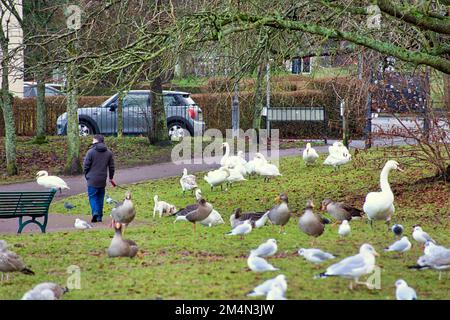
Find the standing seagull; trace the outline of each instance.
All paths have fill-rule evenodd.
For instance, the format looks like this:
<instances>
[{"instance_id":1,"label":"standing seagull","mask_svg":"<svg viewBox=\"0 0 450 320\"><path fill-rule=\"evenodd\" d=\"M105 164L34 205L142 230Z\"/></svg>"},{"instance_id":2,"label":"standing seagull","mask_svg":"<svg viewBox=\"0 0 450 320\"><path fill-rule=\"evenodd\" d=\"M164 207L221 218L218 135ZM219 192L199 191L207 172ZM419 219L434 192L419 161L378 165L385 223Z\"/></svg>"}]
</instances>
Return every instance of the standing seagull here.
<instances>
[{"instance_id":1,"label":"standing seagull","mask_svg":"<svg viewBox=\"0 0 450 320\"><path fill-rule=\"evenodd\" d=\"M82 230L94 228L90 224L83 220L76 218L74 225L75 228L78 229Z\"/></svg>"},{"instance_id":2,"label":"standing seagull","mask_svg":"<svg viewBox=\"0 0 450 320\"><path fill-rule=\"evenodd\" d=\"M424 246L426 242L430 241L431 242L436 243L431 237L428 233L424 232L420 226L416 225L414 227L412 235L414 239L415 240L420 244Z\"/></svg>"},{"instance_id":3,"label":"standing seagull","mask_svg":"<svg viewBox=\"0 0 450 320\"><path fill-rule=\"evenodd\" d=\"M324 262L328 260L336 258L335 256L329 253L323 251L319 249L312 248L310 249L300 248L298 252L299 255L304 257L306 260L316 264L319 264Z\"/></svg>"},{"instance_id":4,"label":"standing seagull","mask_svg":"<svg viewBox=\"0 0 450 320\"><path fill-rule=\"evenodd\" d=\"M256 256L254 250L251 250L250 254L247 260L247 264L250 269L255 272L275 271L280 269L274 267L263 258Z\"/></svg>"},{"instance_id":5,"label":"standing seagull","mask_svg":"<svg viewBox=\"0 0 450 320\"><path fill-rule=\"evenodd\" d=\"M252 231L252 227L251 220L247 220L243 223L238 225L225 235L239 235L242 241L244 235L248 234Z\"/></svg>"},{"instance_id":6,"label":"standing seagull","mask_svg":"<svg viewBox=\"0 0 450 320\"><path fill-rule=\"evenodd\" d=\"M303 159L306 165L313 164L314 164L319 157L319 156L314 148L311 147L311 143L307 143L306 146L305 150L303 152Z\"/></svg>"},{"instance_id":7,"label":"standing seagull","mask_svg":"<svg viewBox=\"0 0 450 320\"><path fill-rule=\"evenodd\" d=\"M375 267L375 256L378 256L378 254L373 247L369 244L364 244L360 247L359 254L345 258L339 262L328 267L326 271L322 273L318 277L320 278L333 276L337 276L349 279L351 280L349 287L351 291L353 288L353 282L356 284L366 284L359 282L359 278L365 275L372 273Z\"/></svg>"},{"instance_id":8,"label":"standing seagull","mask_svg":"<svg viewBox=\"0 0 450 320\"><path fill-rule=\"evenodd\" d=\"M394 251L399 253L403 253L411 249L412 244L411 243L408 238L409 237L403 236L401 239L395 242L385 249L385 251L389 252L390 251Z\"/></svg>"},{"instance_id":9,"label":"standing seagull","mask_svg":"<svg viewBox=\"0 0 450 320\"><path fill-rule=\"evenodd\" d=\"M185 195L185 191L192 191L197 188L197 186L196 177L193 175L188 175L187 170L185 167L183 170L183 174L180 180L180 184L183 192L183 196Z\"/></svg>"},{"instance_id":10,"label":"standing seagull","mask_svg":"<svg viewBox=\"0 0 450 320\"><path fill-rule=\"evenodd\" d=\"M260 257L268 257L274 255L277 251L277 243L275 239L268 239L267 241L261 244L258 248L254 250L254 254Z\"/></svg>"},{"instance_id":11,"label":"standing seagull","mask_svg":"<svg viewBox=\"0 0 450 320\"><path fill-rule=\"evenodd\" d=\"M291 216L288 205L288 197L285 193L281 193L277 198L277 200L281 201L281 203L271 208L268 213L268 217L271 223L275 225L280 225L280 233L284 231L284 227L288 222Z\"/></svg>"},{"instance_id":12,"label":"standing seagull","mask_svg":"<svg viewBox=\"0 0 450 320\"><path fill-rule=\"evenodd\" d=\"M55 189L59 189L60 193L62 193L62 189L70 189L67 184L64 180L56 176L49 176L47 171L42 170L42 171L37 172L36 176L37 178L37 183L42 186L48 188Z\"/></svg>"},{"instance_id":13,"label":"standing seagull","mask_svg":"<svg viewBox=\"0 0 450 320\"><path fill-rule=\"evenodd\" d=\"M407 285L407 284L403 279L399 279L395 282L396 290L396 299L399 300L417 300L417 296L415 290Z\"/></svg>"},{"instance_id":14,"label":"standing seagull","mask_svg":"<svg viewBox=\"0 0 450 320\"><path fill-rule=\"evenodd\" d=\"M15 253L7 249L7 244L3 241L1 246L0 253L0 272L2 273L1 280L3 283L3 273L6 273L7 280L9 280L9 273L18 272L28 275L32 275L36 274L33 271L26 267L21 258Z\"/></svg>"}]
</instances>

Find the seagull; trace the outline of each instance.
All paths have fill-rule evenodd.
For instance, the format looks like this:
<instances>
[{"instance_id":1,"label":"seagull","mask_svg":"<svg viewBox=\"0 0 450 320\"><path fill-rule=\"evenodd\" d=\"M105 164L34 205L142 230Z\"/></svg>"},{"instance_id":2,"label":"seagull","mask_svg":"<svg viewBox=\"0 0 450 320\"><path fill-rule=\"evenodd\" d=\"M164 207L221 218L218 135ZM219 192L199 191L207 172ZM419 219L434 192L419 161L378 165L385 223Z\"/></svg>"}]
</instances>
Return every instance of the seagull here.
<instances>
[{"instance_id":1,"label":"seagull","mask_svg":"<svg viewBox=\"0 0 450 320\"><path fill-rule=\"evenodd\" d=\"M394 224L391 229L394 235L394 237L396 236L400 237L402 234L404 230L404 227L400 224Z\"/></svg>"},{"instance_id":2,"label":"seagull","mask_svg":"<svg viewBox=\"0 0 450 320\"><path fill-rule=\"evenodd\" d=\"M106 195L105 201L110 205L116 204L119 202L113 199L107 194Z\"/></svg>"},{"instance_id":3,"label":"seagull","mask_svg":"<svg viewBox=\"0 0 450 320\"><path fill-rule=\"evenodd\" d=\"M280 283L276 282L274 282L271 287L270 291L268 292L266 296L266 300L287 300L287 298L283 295L285 294L285 290L283 290L283 288Z\"/></svg>"},{"instance_id":4,"label":"seagull","mask_svg":"<svg viewBox=\"0 0 450 320\"><path fill-rule=\"evenodd\" d=\"M252 230L251 220L246 220L245 222L237 226L229 232L225 234L228 235L240 235L241 239L243 239L243 236L250 233Z\"/></svg>"},{"instance_id":5,"label":"seagull","mask_svg":"<svg viewBox=\"0 0 450 320\"><path fill-rule=\"evenodd\" d=\"M254 254L257 256L262 257L268 257L274 255L277 251L277 244L275 239L269 239L258 247L258 248L254 250Z\"/></svg>"},{"instance_id":6,"label":"seagull","mask_svg":"<svg viewBox=\"0 0 450 320\"><path fill-rule=\"evenodd\" d=\"M428 241L430 241L434 243L436 243L431 237L428 233L424 232L420 226L416 225L414 227L412 235L414 239L415 240L419 243L423 245Z\"/></svg>"},{"instance_id":7,"label":"seagull","mask_svg":"<svg viewBox=\"0 0 450 320\"><path fill-rule=\"evenodd\" d=\"M280 274L282 275L279 275L274 278L267 280L253 289L252 291L247 294L247 296L251 297L262 296L266 296L267 294L270 290L272 286L272 284L276 282L280 284L284 291L288 290L287 289L287 284L285 275Z\"/></svg>"},{"instance_id":8,"label":"seagull","mask_svg":"<svg viewBox=\"0 0 450 320\"><path fill-rule=\"evenodd\" d=\"M349 235L351 230L350 226L347 220L343 220L340 226L339 225L338 233L340 236L345 237Z\"/></svg>"},{"instance_id":9,"label":"seagull","mask_svg":"<svg viewBox=\"0 0 450 320\"><path fill-rule=\"evenodd\" d=\"M49 282L45 282L47 283L42 283L37 285L29 291L25 293L21 300L59 300L65 293L69 291L68 287L63 287L57 284Z\"/></svg>"},{"instance_id":10,"label":"seagull","mask_svg":"<svg viewBox=\"0 0 450 320\"><path fill-rule=\"evenodd\" d=\"M75 206L69 202L64 202L64 206L67 210L71 210L76 207L77 206Z\"/></svg>"},{"instance_id":11,"label":"seagull","mask_svg":"<svg viewBox=\"0 0 450 320\"><path fill-rule=\"evenodd\" d=\"M427 241L424 246L424 254L427 255L432 255L437 254L444 251L449 250L450 250L443 246L437 245L434 243L430 241Z\"/></svg>"},{"instance_id":12,"label":"seagull","mask_svg":"<svg viewBox=\"0 0 450 320\"><path fill-rule=\"evenodd\" d=\"M328 260L336 258L335 256L329 253L323 251L319 249L311 248L310 249L300 248L298 252L299 255L304 257L306 260L316 264L319 264Z\"/></svg>"},{"instance_id":13,"label":"seagull","mask_svg":"<svg viewBox=\"0 0 450 320\"><path fill-rule=\"evenodd\" d=\"M399 300L417 300L417 296L415 290L407 285L407 284L404 280L400 279L399 279L395 282L396 290L396 299Z\"/></svg>"},{"instance_id":14,"label":"seagull","mask_svg":"<svg viewBox=\"0 0 450 320\"><path fill-rule=\"evenodd\" d=\"M375 267L375 256L379 255L375 250L372 245L368 244L363 244L360 248L359 253L356 255L348 257L328 267L327 270L319 275L318 278L328 277L333 276L337 276L349 279L351 279L350 286L349 285L350 290L353 290L353 281L356 284L366 284L359 282L359 277L372 273Z\"/></svg>"},{"instance_id":15,"label":"seagull","mask_svg":"<svg viewBox=\"0 0 450 320\"><path fill-rule=\"evenodd\" d=\"M92 227L92 225L91 225L85 221L80 219L76 218L74 225L75 228L78 229L83 230L87 229L91 229Z\"/></svg>"},{"instance_id":16,"label":"seagull","mask_svg":"<svg viewBox=\"0 0 450 320\"><path fill-rule=\"evenodd\" d=\"M393 251L401 253L403 253L409 250L410 250L412 245L407 236L403 236L401 239L395 242L388 247L383 250L388 251Z\"/></svg>"},{"instance_id":17,"label":"seagull","mask_svg":"<svg viewBox=\"0 0 450 320\"><path fill-rule=\"evenodd\" d=\"M280 269L274 267L263 258L256 256L254 250L251 250L250 254L247 260L247 264L250 269L255 272L275 271Z\"/></svg>"},{"instance_id":18,"label":"seagull","mask_svg":"<svg viewBox=\"0 0 450 320\"><path fill-rule=\"evenodd\" d=\"M425 269L431 269L439 271L439 280L441 280L441 272L444 270L450 269L450 249L444 250L440 250L432 254L424 255L420 257L417 261L417 265L407 267L407 268L420 270Z\"/></svg>"},{"instance_id":19,"label":"seagull","mask_svg":"<svg viewBox=\"0 0 450 320\"><path fill-rule=\"evenodd\" d=\"M27 275L33 275L35 274L31 269L27 268L20 257L15 253L7 249L7 245L4 240L1 245L0 254L0 266L1 280L3 283L3 273L6 273L7 280L9 280L9 273L16 272L20 272Z\"/></svg>"}]
</instances>

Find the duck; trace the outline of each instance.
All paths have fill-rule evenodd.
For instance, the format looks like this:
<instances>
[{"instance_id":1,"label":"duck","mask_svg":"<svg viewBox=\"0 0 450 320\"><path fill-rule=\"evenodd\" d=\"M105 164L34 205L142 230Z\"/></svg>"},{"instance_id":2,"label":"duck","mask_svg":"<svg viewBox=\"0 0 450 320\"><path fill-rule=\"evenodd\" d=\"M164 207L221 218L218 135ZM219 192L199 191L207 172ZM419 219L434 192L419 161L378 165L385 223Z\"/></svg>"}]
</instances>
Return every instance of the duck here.
<instances>
[{"instance_id":1,"label":"duck","mask_svg":"<svg viewBox=\"0 0 450 320\"><path fill-rule=\"evenodd\" d=\"M367 216L370 222L371 227L373 227L373 220L384 220L388 226L389 226L392 215L395 211L394 202L394 195L391 189L388 179L389 174L391 170L396 170L403 171L400 167L398 162L394 160L387 161L382 170L380 176L380 184L381 192L371 192L366 195L365 201L363 206L363 210Z\"/></svg>"},{"instance_id":2,"label":"duck","mask_svg":"<svg viewBox=\"0 0 450 320\"><path fill-rule=\"evenodd\" d=\"M193 174L188 175L187 168L184 168L182 177L180 179L180 184L183 192L183 196L184 196L186 191L192 191L198 187L197 184L195 175L191 175Z\"/></svg>"},{"instance_id":3,"label":"duck","mask_svg":"<svg viewBox=\"0 0 450 320\"><path fill-rule=\"evenodd\" d=\"M304 213L299 219L298 225L300 230L306 234L315 238L323 234L325 228L325 224L327 224L330 222L328 220L313 212L314 205L312 200L307 200L306 207Z\"/></svg>"},{"instance_id":4,"label":"duck","mask_svg":"<svg viewBox=\"0 0 450 320\"><path fill-rule=\"evenodd\" d=\"M341 166L351 161L351 155L348 149L340 142L334 142L333 145L328 148L329 154L327 158L325 160L323 164L326 165L332 165L335 170L339 168Z\"/></svg>"},{"instance_id":5,"label":"duck","mask_svg":"<svg viewBox=\"0 0 450 320\"><path fill-rule=\"evenodd\" d=\"M311 143L307 143L306 146L305 150L303 152L303 159L306 165L310 165L314 164L319 157L319 156L315 149L311 147Z\"/></svg>"},{"instance_id":6,"label":"duck","mask_svg":"<svg viewBox=\"0 0 450 320\"><path fill-rule=\"evenodd\" d=\"M204 199L203 198L199 200L198 201L198 207L194 210L191 211L185 215L186 220L192 223L193 223L193 229L195 233L196 231L196 223L201 221L207 218L211 213L213 209L213 206Z\"/></svg>"},{"instance_id":7,"label":"duck","mask_svg":"<svg viewBox=\"0 0 450 320\"><path fill-rule=\"evenodd\" d=\"M35 287L24 294L21 300L59 300L65 293L69 292L69 289L58 284L50 282L46 282L36 285Z\"/></svg>"},{"instance_id":8,"label":"duck","mask_svg":"<svg viewBox=\"0 0 450 320\"><path fill-rule=\"evenodd\" d=\"M118 222L126 226L133 221L136 215L136 211L133 203L131 199L131 192L127 191L125 195L125 198L123 202L119 202L117 203L115 208L113 208L111 214L112 218L112 222L113 226L116 222Z\"/></svg>"},{"instance_id":9,"label":"duck","mask_svg":"<svg viewBox=\"0 0 450 320\"><path fill-rule=\"evenodd\" d=\"M223 183L225 183L230 175L231 174L230 170L226 167L220 167L219 169L208 172L207 175L204 176L204 180L211 186L211 191L213 191L213 188L220 185L221 186L221 190L223 190Z\"/></svg>"},{"instance_id":10,"label":"duck","mask_svg":"<svg viewBox=\"0 0 450 320\"><path fill-rule=\"evenodd\" d=\"M326 210L331 216L339 222L341 222L344 220L350 221L353 218L362 217L363 211L347 204L343 202L335 202L329 198L327 198L322 201L321 206L321 210L324 211Z\"/></svg>"},{"instance_id":11,"label":"duck","mask_svg":"<svg viewBox=\"0 0 450 320\"><path fill-rule=\"evenodd\" d=\"M280 227L280 232L284 232L284 227L288 222L290 219L291 215L288 204L288 197L285 193L281 193L277 198L278 201L281 201L281 203L272 207L268 212L268 218L270 222L274 225L279 225Z\"/></svg>"},{"instance_id":12,"label":"duck","mask_svg":"<svg viewBox=\"0 0 450 320\"><path fill-rule=\"evenodd\" d=\"M253 228L259 228L263 226L264 226L268 219L268 211L266 212L242 212L242 208L237 208L230 217L230 223L232 228L233 228L247 220L250 220Z\"/></svg>"},{"instance_id":13,"label":"duck","mask_svg":"<svg viewBox=\"0 0 450 320\"><path fill-rule=\"evenodd\" d=\"M275 165L267 162L261 161L257 162L255 168L255 172L259 175L263 176L265 182L269 182L271 178L279 176L283 176L282 175L279 170L279 168Z\"/></svg>"},{"instance_id":14,"label":"duck","mask_svg":"<svg viewBox=\"0 0 450 320\"><path fill-rule=\"evenodd\" d=\"M56 189L60 191L61 194L63 189L70 189L65 181L59 177L55 176L49 176L47 171L43 170L37 172L36 176L37 178L36 180L38 184L46 188Z\"/></svg>"},{"instance_id":15,"label":"duck","mask_svg":"<svg viewBox=\"0 0 450 320\"><path fill-rule=\"evenodd\" d=\"M233 228L230 232L226 233L226 235L231 236L235 235L239 235L242 241L245 235L249 234L252 230L252 225L250 220L247 220Z\"/></svg>"},{"instance_id":16,"label":"duck","mask_svg":"<svg viewBox=\"0 0 450 320\"><path fill-rule=\"evenodd\" d=\"M9 273L18 272L22 273L26 275L33 275L35 274L31 269L26 266L21 258L15 253L7 249L7 244L4 240L1 245L0 252L0 265L1 281L3 282L4 273L6 273L6 278L8 282L9 278Z\"/></svg>"},{"instance_id":17,"label":"duck","mask_svg":"<svg viewBox=\"0 0 450 320\"><path fill-rule=\"evenodd\" d=\"M138 252L138 247L135 242L131 240L123 239L122 230L122 224L117 221L114 225L115 233L110 245L107 251L107 253L110 258L121 257L126 257L133 258Z\"/></svg>"}]
</instances>

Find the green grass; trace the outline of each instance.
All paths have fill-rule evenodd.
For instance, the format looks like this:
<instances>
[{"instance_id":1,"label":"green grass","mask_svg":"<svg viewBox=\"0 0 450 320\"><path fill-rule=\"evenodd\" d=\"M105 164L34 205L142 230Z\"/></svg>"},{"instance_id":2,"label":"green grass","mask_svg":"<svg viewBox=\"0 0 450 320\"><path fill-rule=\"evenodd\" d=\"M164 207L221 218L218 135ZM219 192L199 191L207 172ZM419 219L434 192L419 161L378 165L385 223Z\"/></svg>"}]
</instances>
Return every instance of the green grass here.
<instances>
[{"instance_id":1,"label":"green grass","mask_svg":"<svg viewBox=\"0 0 450 320\"><path fill-rule=\"evenodd\" d=\"M222 214L227 224L211 228L198 226L196 235L192 233L192 225L185 223L172 224L174 217L152 219L153 196L156 192L159 197L180 207L194 202L193 196L182 197L177 177L128 186L132 190L139 220L144 220L147 224L128 228L125 237L136 241L144 254L133 259L109 259L105 252L113 234L112 230L94 230L86 232L65 232L1 237L13 245L20 245L13 248L37 274L33 276L17 275L12 281L0 285L0 299L16 299L35 284L44 281L67 282L66 267L77 264L81 269L81 290L72 290L64 299L246 299L245 294L259 283L281 273L286 275L288 283L287 298L292 299L395 299L394 282L401 277L417 290L420 299L448 299L448 274L444 274L440 282L435 271L411 271L405 266L414 264L421 252L417 244L401 258L383 252L383 248L392 242L392 233L386 233L384 224L378 224L375 231L371 231L365 220L351 221L352 234L344 240L338 239L336 227L327 226L324 234L316 240L315 246L339 255L339 259L356 253L361 243L370 242L381 255L376 264L381 267L381 290L376 290L360 287L353 291L348 290L348 281L341 278L313 279L314 275L324 271L330 263L326 263L317 269L296 254L299 247L310 247L311 239L297 228L298 217L293 217L287 226L285 235L269 226L255 230L243 240L223 235L230 230L228 219L234 208L239 206L246 210L263 210L271 207L278 192L288 192L291 208L297 216L302 212L307 199L314 199L317 208L324 197L342 200L361 207L366 193L378 189L379 170L385 160L380 158L383 152L360 153L352 163L334 173L331 168L320 165L307 168L298 157L284 158L281 162L282 176L266 184L259 177L237 185L224 192L210 190L199 174L197 176L205 198ZM428 167L408 167L405 173L392 172L390 179L396 198L396 211L392 222L403 224L409 236L413 225L420 223L439 243L448 246L450 239L448 220L450 205L448 185L438 182L426 184L415 183L421 176L433 174ZM278 254L267 260L282 271L257 275L247 269L246 258L250 250L269 238L278 240ZM50 212L73 214L85 214L89 211L86 194L67 199L78 207L70 213L63 207L63 202L54 203ZM108 193L118 200L123 197L124 190L108 189Z\"/></svg>"}]
</instances>

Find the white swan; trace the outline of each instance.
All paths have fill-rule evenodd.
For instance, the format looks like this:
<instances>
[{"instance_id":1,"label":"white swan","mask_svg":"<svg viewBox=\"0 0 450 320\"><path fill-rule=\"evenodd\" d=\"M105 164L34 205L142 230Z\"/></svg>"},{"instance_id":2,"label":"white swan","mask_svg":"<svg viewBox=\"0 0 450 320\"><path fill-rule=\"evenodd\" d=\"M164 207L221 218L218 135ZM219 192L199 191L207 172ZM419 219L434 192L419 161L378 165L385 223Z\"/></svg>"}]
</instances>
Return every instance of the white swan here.
<instances>
[{"instance_id":1,"label":"white swan","mask_svg":"<svg viewBox=\"0 0 450 320\"><path fill-rule=\"evenodd\" d=\"M229 173L230 173L228 177L226 179L228 183L230 185L236 182L244 181L248 180L244 177L245 172L243 175L242 170L243 166L242 165L238 165L234 167L228 167ZM246 173L245 169L244 170Z\"/></svg>"},{"instance_id":2,"label":"white swan","mask_svg":"<svg viewBox=\"0 0 450 320\"><path fill-rule=\"evenodd\" d=\"M256 173L256 165L262 162L267 162L262 154L256 152L253 159L249 161L244 165L248 175L252 175Z\"/></svg>"},{"instance_id":3,"label":"white swan","mask_svg":"<svg viewBox=\"0 0 450 320\"><path fill-rule=\"evenodd\" d=\"M326 165L330 165L334 167L335 169L342 165L343 165L347 163L351 160L351 154L350 154L348 149L340 142L334 142L333 145L328 148L329 152L329 156L326 159L323 164Z\"/></svg>"},{"instance_id":4,"label":"white swan","mask_svg":"<svg viewBox=\"0 0 450 320\"><path fill-rule=\"evenodd\" d=\"M225 155L221 158L220 163L221 166L223 167L234 166L238 164L242 164L242 159L240 156L230 155L230 147L228 143L226 142L225 141L222 145L224 148L225 146Z\"/></svg>"},{"instance_id":5,"label":"white swan","mask_svg":"<svg viewBox=\"0 0 450 320\"><path fill-rule=\"evenodd\" d=\"M310 143L307 143L305 150L303 152L303 159L306 165L313 164L314 164L319 157L319 156L314 148L312 148Z\"/></svg>"},{"instance_id":6,"label":"white swan","mask_svg":"<svg viewBox=\"0 0 450 320\"><path fill-rule=\"evenodd\" d=\"M204 180L211 186L211 190L213 190L213 187L218 186L220 185L222 190L222 185L227 179L230 175L230 171L229 169L225 167L221 167L221 168L209 172L204 176Z\"/></svg>"},{"instance_id":7,"label":"white swan","mask_svg":"<svg viewBox=\"0 0 450 320\"><path fill-rule=\"evenodd\" d=\"M373 220L384 220L388 224L390 223L391 217L395 210L394 205L394 195L390 187L388 180L388 175L391 170L397 170L402 171L397 161L391 160L387 161L382 170L380 176L380 182L381 192L371 192L367 194L363 207L364 211L367 215L372 226Z\"/></svg>"},{"instance_id":8,"label":"white swan","mask_svg":"<svg viewBox=\"0 0 450 320\"><path fill-rule=\"evenodd\" d=\"M277 176L281 176L281 174L277 166L273 164L267 162L267 160L261 155L262 157L260 161L256 162L255 171L258 174L264 177L264 181L269 181L269 179Z\"/></svg>"},{"instance_id":9,"label":"white swan","mask_svg":"<svg viewBox=\"0 0 450 320\"><path fill-rule=\"evenodd\" d=\"M183 196L185 193L185 191L191 191L198 187L197 185L196 178L194 175L189 175L187 174L187 170L188 169L184 168L183 173L183 175L180 180L180 184L182 188L183 192Z\"/></svg>"},{"instance_id":10,"label":"white swan","mask_svg":"<svg viewBox=\"0 0 450 320\"><path fill-rule=\"evenodd\" d=\"M48 188L54 188L59 189L62 193L62 189L70 189L64 180L56 176L49 176L47 171L40 171L36 173L37 179L37 183L42 186Z\"/></svg>"}]
</instances>

